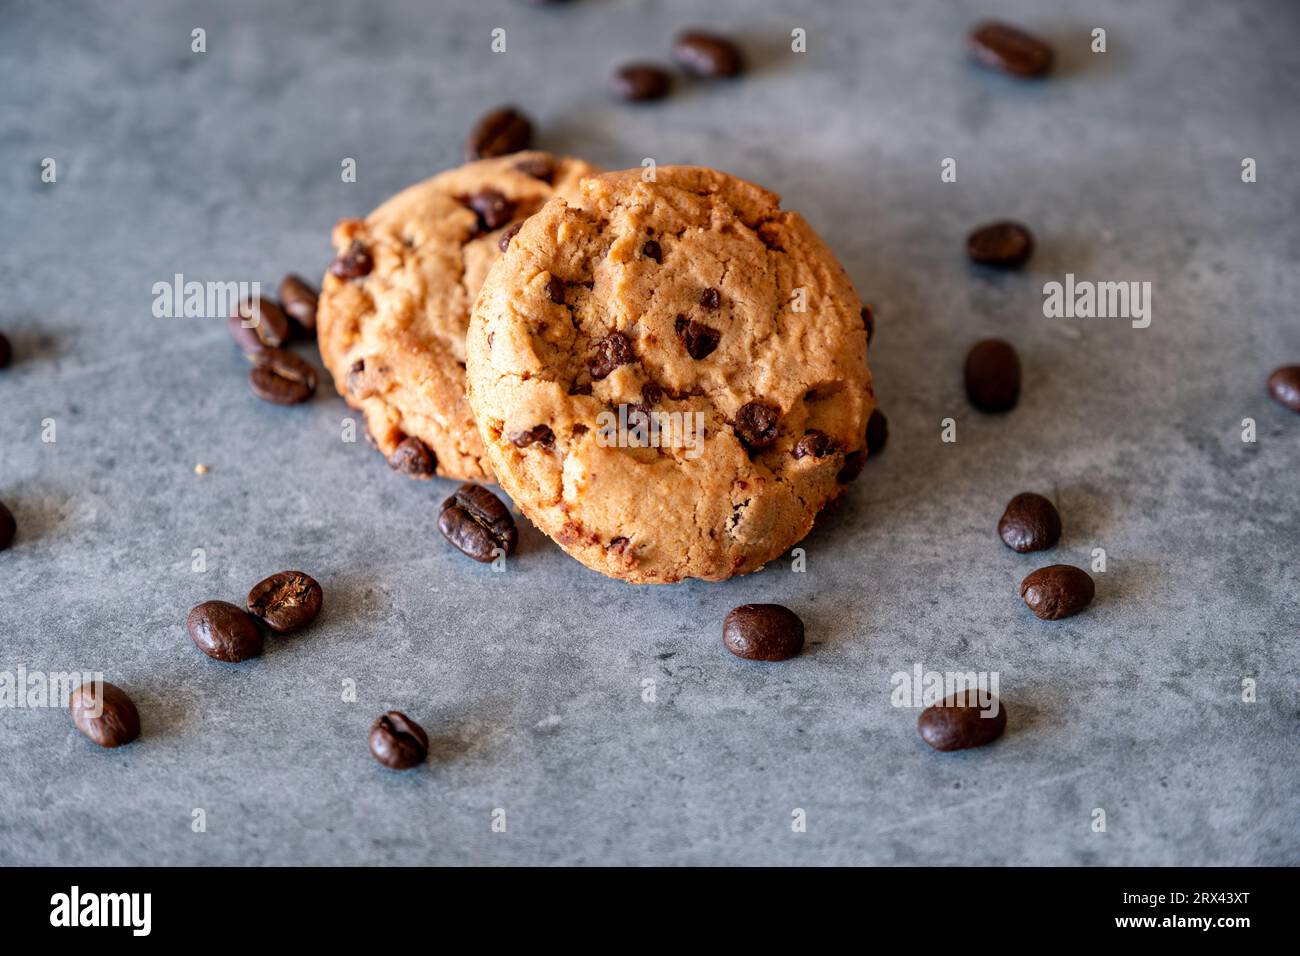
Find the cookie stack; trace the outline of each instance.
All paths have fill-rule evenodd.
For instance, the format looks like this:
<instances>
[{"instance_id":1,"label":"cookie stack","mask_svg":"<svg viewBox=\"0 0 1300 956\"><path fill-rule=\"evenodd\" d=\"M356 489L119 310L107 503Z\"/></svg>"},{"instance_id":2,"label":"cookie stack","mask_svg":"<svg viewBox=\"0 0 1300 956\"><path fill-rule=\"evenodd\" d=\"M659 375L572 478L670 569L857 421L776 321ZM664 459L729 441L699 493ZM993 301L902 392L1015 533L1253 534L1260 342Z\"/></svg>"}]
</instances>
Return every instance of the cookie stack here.
<instances>
[{"instance_id":1,"label":"cookie stack","mask_svg":"<svg viewBox=\"0 0 1300 956\"><path fill-rule=\"evenodd\" d=\"M345 220L334 231L340 258L324 280L318 321L321 354L344 398L364 413L375 443L395 467L415 476L496 481L535 524L582 564L633 583L675 582L687 577L718 580L756 570L795 544L860 471L866 456L866 426L875 404L866 357L870 316L832 253L798 214L781 210L777 195L710 168L672 167L601 174L581 161L532 152L470 163L398 194L363 221Z\"/></svg>"}]
</instances>

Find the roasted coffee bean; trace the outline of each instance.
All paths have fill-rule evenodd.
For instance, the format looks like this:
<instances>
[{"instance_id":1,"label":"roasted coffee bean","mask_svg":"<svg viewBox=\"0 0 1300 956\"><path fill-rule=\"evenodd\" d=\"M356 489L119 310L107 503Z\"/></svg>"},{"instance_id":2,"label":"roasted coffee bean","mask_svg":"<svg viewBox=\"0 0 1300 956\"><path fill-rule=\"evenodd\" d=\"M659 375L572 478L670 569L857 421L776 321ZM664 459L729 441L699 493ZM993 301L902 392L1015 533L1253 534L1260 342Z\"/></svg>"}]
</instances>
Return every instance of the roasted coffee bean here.
<instances>
[{"instance_id":1,"label":"roasted coffee bean","mask_svg":"<svg viewBox=\"0 0 1300 956\"><path fill-rule=\"evenodd\" d=\"M617 69L612 78L612 89L617 96L625 101L642 102L662 99L668 94L671 83L669 75L665 70L651 64L630 64Z\"/></svg>"},{"instance_id":2,"label":"roasted coffee bean","mask_svg":"<svg viewBox=\"0 0 1300 956\"><path fill-rule=\"evenodd\" d=\"M499 249L502 253L506 252L512 239L519 232L523 225L523 220L519 220L507 228L502 234L498 241L498 245Z\"/></svg>"},{"instance_id":3,"label":"roasted coffee bean","mask_svg":"<svg viewBox=\"0 0 1300 956\"><path fill-rule=\"evenodd\" d=\"M313 396L317 385L317 374L312 366L293 352L283 349L266 349L251 356L255 363L249 374L250 386L257 396L272 403L290 405L305 402Z\"/></svg>"},{"instance_id":4,"label":"roasted coffee bean","mask_svg":"<svg viewBox=\"0 0 1300 956\"><path fill-rule=\"evenodd\" d=\"M390 769L407 770L426 761L428 751L428 738L424 729L399 711L390 711L377 718L371 727L368 738L370 751L377 761Z\"/></svg>"},{"instance_id":5,"label":"roasted coffee bean","mask_svg":"<svg viewBox=\"0 0 1300 956\"><path fill-rule=\"evenodd\" d=\"M548 295L553 303L562 305L565 304L565 299L566 285L559 277L552 275L547 284L547 289Z\"/></svg>"},{"instance_id":6,"label":"roasted coffee bean","mask_svg":"<svg viewBox=\"0 0 1300 956\"><path fill-rule=\"evenodd\" d=\"M280 634L292 633L308 626L318 615L322 607L323 593L319 584L311 577L300 571L284 571L273 575L260 582L250 590L247 601L248 612L258 618L274 632Z\"/></svg>"},{"instance_id":7,"label":"roasted coffee bean","mask_svg":"<svg viewBox=\"0 0 1300 956\"><path fill-rule=\"evenodd\" d=\"M819 430L809 430L794 446L792 454L795 459L801 459L810 455L819 458L828 457L839 450L839 444L829 436Z\"/></svg>"},{"instance_id":8,"label":"roasted coffee bean","mask_svg":"<svg viewBox=\"0 0 1300 956\"><path fill-rule=\"evenodd\" d=\"M690 356L697 360L703 359L713 352L719 344L721 332L707 325L688 319L680 313L676 318L675 327L676 333Z\"/></svg>"},{"instance_id":9,"label":"roasted coffee bean","mask_svg":"<svg viewBox=\"0 0 1300 956\"><path fill-rule=\"evenodd\" d=\"M491 231L507 224L513 216L515 204L499 191L491 188L485 188L476 194L467 198L464 203L477 214L479 219L479 228L483 231Z\"/></svg>"},{"instance_id":10,"label":"roasted coffee bean","mask_svg":"<svg viewBox=\"0 0 1300 956\"><path fill-rule=\"evenodd\" d=\"M465 159L471 160L501 156L527 149L532 142L533 128L528 117L513 106L503 106L491 111L480 118L470 132L465 149Z\"/></svg>"},{"instance_id":11,"label":"roasted coffee bean","mask_svg":"<svg viewBox=\"0 0 1300 956\"><path fill-rule=\"evenodd\" d=\"M494 560L494 551L498 549L507 555L513 552L517 542L517 531L514 520L506 506L492 492L481 486L466 483L443 503L439 521L439 528L444 537L465 554L477 561L487 563Z\"/></svg>"},{"instance_id":12,"label":"roasted coffee bean","mask_svg":"<svg viewBox=\"0 0 1300 956\"><path fill-rule=\"evenodd\" d=\"M874 335L875 325L874 311L871 305L865 305L861 310L861 318L866 332L869 345Z\"/></svg>"},{"instance_id":13,"label":"roasted coffee bean","mask_svg":"<svg viewBox=\"0 0 1300 956\"><path fill-rule=\"evenodd\" d=\"M1034 246L1033 236L1027 227L1015 221L999 221L982 226L971 232L967 239L967 254L972 261L984 265L1010 268L1020 266L1031 256Z\"/></svg>"},{"instance_id":14,"label":"roasted coffee bean","mask_svg":"<svg viewBox=\"0 0 1300 956\"><path fill-rule=\"evenodd\" d=\"M190 635L197 646L211 658L225 662L239 662L260 655L263 649L263 637L254 619L237 606L227 602L214 600L198 605L189 612L186 624Z\"/></svg>"},{"instance_id":15,"label":"roasted coffee bean","mask_svg":"<svg viewBox=\"0 0 1300 956\"><path fill-rule=\"evenodd\" d=\"M1050 72L1054 62L1054 49L1046 42L1011 25L997 22L985 22L977 25L971 32L969 39L972 52L978 61L985 65L1018 77L1038 77Z\"/></svg>"},{"instance_id":16,"label":"roasted coffee bean","mask_svg":"<svg viewBox=\"0 0 1300 956\"><path fill-rule=\"evenodd\" d=\"M755 400L746 404L739 409L735 417L734 430L739 439L751 452L766 449L774 443L778 435L778 423L781 413L780 408L763 401Z\"/></svg>"},{"instance_id":17,"label":"roasted coffee bean","mask_svg":"<svg viewBox=\"0 0 1300 956\"><path fill-rule=\"evenodd\" d=\"M888 426L887 419L879 409L873 409L868 421L866 429L866 442L868 454L874 455L880 452L885 445L888 437Z\"/></svg>"},{"instance_id":18,"label":"roasted coffee bean","mask_svg":"<svg viewBox=\"0 0 1300 956\"><path fill-rule=\"evenodd\" d=\"M653 259L657 263L662 263L662 250L658 241L654 240L647 240L642 247L642 253L645 257Z\"/></svg>"},{"instance_id":19,"label":"roasted coffee bean","mask_svg":"<svg viewBox=\"0 0 1300 956\"><path fill-rule=\"evenodd\" d=\"M679 35L674 43L673 52L674 60L687 72L696 76L709 78L718 77L734 77L743 70L743 56L739 48L731 41L718 35L697 31L689 31Z\"/></svg>"},{"instance_id":20,"label":"roasted coffee bean","mask_svg":"<svg viewBox=\"0 0 1300 956\"><path fill-rule=\"evenodd\" d=\"M282 279L278 289L278 294L282 309L298 326L307 336L314 336L316 331L318 295L315 289L299 276L290 273Z\"/></svg>"},{"instance_id":21,"label":"roasted coffee bean","mask_svg":"<svg viewBox=\"0 0 1300 956\"><path fill-rule=\"evenodd\" d=\"M436 471L436 456L420 438L413 436L407 436L401 440L388 460L391 468L411 477L424 478L433 476Z\"/></svg>"},{"instance_id":22,"label":"roasted coffee bean","mask_svg":"<svg viewBox=\"0 0 1300 956\"><path fill-rule=\"evenodd\" d=\"M803 647L805 638L804 625L798 615L784 606L773 604L749 604L734 608L725 619L723 627L723 641L729 651L741 658L764 661L783 661L798 655Z\"/></svg>"},{"instance_id":23,"label":"roasted coffee bean","mask_svg":"<svg viewBox=\"0 0 1300 956\"><path fill-rule=\"evenodd\" d=\"M346 251L337 257L331 265L329 270L332 275L345 280L360 278L369 274L373 268L373 259L367 247L358 240L354 240Z\"/></svg>"},{"instance_id":24,"label":"roasted coffee bean","mask_svg":"<svg viewBox=\"0 0 1300 956\"><path fill-rule=\"evenodd\" d=\"M1267 385L1270 396L1281 405L1294 412L1300 413L1300 365L1293 365L1279 368L1270 375Z\"/></svg>"},{"instance_id":25,"label":"roasted coffee bean","mask_svg":"<svg viewBox=\"0 0 1300 956\"><path fill-rule=\"evenodd\" d=\"M619 366L632 363L636 361L630 340L620 332L614 332L596 344L594 353L588 361L588 369L593 379L604 379Z\"/></svg>"},{"instance_id":26,"label":"roasted coffee bean","mask_svg":"<svg viewBox=\"0 0 1300 956\"><path fill-rule=\"evenodd\" d=\"M991 743L1003 734L1006 724L1006 711L997 697L990 695L982 700L988 706L980 707L981 700L976 689L960 691L946 698L940 703L927 708L919 715L917 726L922 739L935 750L945 752L982 746Z\"/></svg>"},{"instance_id":27,"label":"roasted coffee bean","mask_svg":"<svg viewBox=\"0 0 1300 956\"><path fill-rule=\"evenodd\" d=\"M289 320L279 306L270 300L258 298L254 300L245 300L238 303L228 321L229 330L237 345L246 353L255 353L268 348L279 348L288 340L291 330Z\"/></svg>"},{"instance_id":28,"label":"roasted coffee bean","mask_svg":"<svg viewBox=\"0 0 1300 956\"><path fill-rule=\"evenodd\" d=\"M711 310L716 310L720 307L721 299L719 291L715 288L710 287L703 290L700 300L700 304L705 308Z\"/></svg>"},{"instance_id":29,"label":"roasted coffee bean","mask_svg":"<svg viewBox=\"0 0 1300 956\"><path fill-rule=\"evenodd\" d=\"M1035 493L1021 493L1011 499L998 523L998 534L1007 546L1019 553L1025 553L1047 549L1056 545L1061 535L1061 523L1059 514L1052 502L1043 496Z\"/></svg>"},{"instance_id":30,"label":"roasted coffee bean","mask_svg":"<svg viewBox=\"0 0 1300 956\"><path fill-rule=\"evenodd\" d=\"M518 432L510 436L509 440L517 447L527 447L534 444L538 444L549 449L554 447L554 435L552 429L544 423L529 430Z\"/></svg>"},{"instance_id":31,"label":"roasted coffee bean","mask_svg":"<svg viewBox=\"0 0 1300 956\"><path fill-rule=\"evenodd\" d=\"M976 343L967 354L964 369L965 385L968 397L974 407L987 412L998 412L1012 409L1018 400L1021 380L1021 368L1017 353L1009 343L999 339L985 339Z\"/></svg>"},{"instance_id":32,"label":"roasted coffee bean","mask_svg":"<svg viewBox=\"0 0 1300 956\"><path fill-rule=\"evenodd\" d=\"M2 502L0 502L0 551L7 549L12 543L16 534L16 520L9 508Z\"/></svg>"},{"instance_id":33,"label":"roasted coffee bean","mask_svg":"<svg viewBox=\"0 0 1300 956\"><path fill-rule=\"evenodd\" d=\"M1028 575L1020 585L1020 596L1036 616L1044 620L1056 620L1077 614L1091 602L1095 594L1095 585L1092 578L1083 570L1069 565L1053 565L1036 570Z\"/></svg>"},{"instance_id":34,"label":"roasted coffee bean","mask_svg":"<svg viewBox=\"0 0 1300 956\"><path fill-rule=\"evenodd\" d=\"M71 694L68 707L74 724L81 733L94 743L104 748L114 748L133 741L140 735L141 727L137 708L129 696L114 684L100 681L80 684Z\"/></svg>"},{"instance_id":35,"label":"roasted coffee bean","mask_svg":"<svg viewBox=\"0 0 1300 956\"><path fill-rule=\"evenodd\" d=\"M2 333L0 333L0 369L6 368L11 364L12 358L12 346L10 340Z\"/></svg>"},{"instance_id":36,"label":"roasted coffee bean","mask_svg":"<svg viewBox=\"0 0 1300 956\"><path fill-rule=\"evenodd\" d=\"M552 184L556 170L554 162L549 156L537 156L521 160L515 164L515 169L520 172L531 177Z\"/></svg>"}]
</instances>

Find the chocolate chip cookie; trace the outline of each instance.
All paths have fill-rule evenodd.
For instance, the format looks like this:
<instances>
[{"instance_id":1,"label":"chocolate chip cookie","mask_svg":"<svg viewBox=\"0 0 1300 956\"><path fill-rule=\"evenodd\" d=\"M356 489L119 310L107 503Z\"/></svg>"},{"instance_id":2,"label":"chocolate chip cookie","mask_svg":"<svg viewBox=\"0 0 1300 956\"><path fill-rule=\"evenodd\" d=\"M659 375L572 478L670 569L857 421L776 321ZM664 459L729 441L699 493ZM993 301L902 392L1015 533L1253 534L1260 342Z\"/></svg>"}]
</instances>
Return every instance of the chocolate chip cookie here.
<instances>
[{"instance_id":1,"label":"chocolate chip cookie","mask_svg":"<svg viewBox=\"0 0 1300 956\"><path fill-rule=\"evenodd\" d=\"M865 427L874 405L863 306L840 264L799 214L781 210L777 196L755 185L707 168L660 167L652 182L641 169L585 179L579 205L554 198L522 226L481 289L467 341L469 396L496 480L532 521L587 567L634 583L673 582L688 577L717 580L756 570L805 536L822 508L839 496L866 454Z\"/></svg>"},{"instance_id":2,"label":"chocolate chip cookie","mask_svg":"<svg viewBox=\"0 0 1300 956\"><path fill-rule=\"evenodd\" d=\"M396 469L414 477L442 476L472 480L492 480L465 395L464 338L473 302L490 267L499 258L512 230L556 194L576 200L578 180L597 171L581 161L540 152L525 152L466 164L409 188L388 200L366 218L339 221L332 236L339 255L323 280L317 315L319 349L340 393L364 415L374 443Z\"/></svg>"}]
</instances>

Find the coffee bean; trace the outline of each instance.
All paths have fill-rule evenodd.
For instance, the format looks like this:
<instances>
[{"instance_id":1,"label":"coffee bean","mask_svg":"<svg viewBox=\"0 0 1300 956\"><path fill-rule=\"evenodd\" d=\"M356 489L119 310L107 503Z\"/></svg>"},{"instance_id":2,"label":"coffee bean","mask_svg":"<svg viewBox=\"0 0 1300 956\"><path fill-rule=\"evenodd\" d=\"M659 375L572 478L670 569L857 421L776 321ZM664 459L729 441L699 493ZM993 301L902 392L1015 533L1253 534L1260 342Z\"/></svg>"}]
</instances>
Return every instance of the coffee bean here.
<instances>
[{"instance_id":1,"label":"coffee bean","mask_svg":"<svg viewBox=\"0 0 1300 956\"><path fill-rule=\"evenodd\" d=\"M707 325L688 319L680 313L676 318L675 329L687 352L693 359L702 360L714 351L719 344L721 332Z\"/></svg>"},{"instance_id":2,"label":"coffee bean","mask_svg":"<svg viewBox=\"0 0 1300 956\"><path fill-rule=\"evenodd\" d=\"M484 487L472 484L464 484L443 503L439 519L439 528L444 537L465 554L477 561L488 563L495 559L494 550L498 549L508 555L513 552L517 542L517 531L514 520L506 506L493 494Z\"/></svg>"},{"instance_id":3,"label":"coffee bean","mask_svg":"<svg viewBox=\"0 0 1300 956\"><path fill-rule=\"evenodd\" d=\"M266 349L251 357L255 363L249 374L250 386L257 396L269 402L284 405L290 405L305 402L313 396L317 385L316 371L312 366L293 352L283 349Z\"/></svg>"},{"instance_id":4,"label":"coffee bean","mask_svg":"<svg viewBox=\"0 0 1300 956\"><path fill-rule=\"evenodd\" d=\"M1036 570L1028 575L1020 585L1020 596L1036 616L1044 620L1056 620L1077 614L1091 602L1095 594L1095 585L1092 578L1083 570L1069 565L1053 565Z\"/></svg>"},{"instance_id":5,"label":"coffee bean","mask_svg":"<svg viewBox=\"0 0 1300 956\"><path fill-rule=\"evenodd\" d=\"M279 348L287 342L291 329L288 318L277 304L270 300L258 298L254 300L244 300L238 303L228 321L229 330L237 345L246 353L252 354L269 348Z\"/></svg>"},{"instance_id":6,"label":"coffee bean","mask_svg":"<svg viewBox=\"0 0 1300 956\"><path fill-rule=\"evenodd\" d=\"M376 719L370 729L368 739L370 751L377 761L390 769L407 770L426 761L428 751L428 738L425 730L400 711L389 711Z\"/></svg>"},{"instance_id":7,"label":"coffee bean","mask_svg":"<svg viewBox=\"0 0 1300 956\"><path fill-rule=\"evenodd\" d=\"M552 184L556 170L553 159L544 155L521 160L513 167L518 171L531 177Z\"/></svg>"},{"instance_id":8,"label":"coffee bean","mask_svg":"<svg viewBox=\"0 0 1300 956\"><path fill-rule=\"evenodd\" d=\"M885 445L888 437L888 426L887 419L879 409L873 409L868 421L866 431L866 442L868 454L874 455L880 452Z\"/></svg>"},{"instance_id":9,"label":"coffee bean","mask_svg":"<svg viewBox=\"0 0 1300 956\"><path fill-rule=\"evenodd\" d=\"M668 94L671 83L668 73L658 67L647 64L629 64L618 69L613 75L612 86L614 93L623 100L635 102L644 102L662 99Z\"/></svg>"},{"instance_id":10,"label":"coffee bean","mask_svg":"<svg viewBox=\"0 0 1300 956\"><path fill-rule=\"evenodd\" d=\"M0 551L7 549L12 543L16 535L16 520L9 508L2 502L0 502Z\"/></svg>"},{"instance_id":11,"label":"coffee bean","mask_svg":"<svg viewBox=\"0 0 1300 956\"><path fill-rule=\"evenodd\" d=\"M1035 493L1020 493L1011 499L998 523L998 534L1007 546L1020 554L1047 549L1056 545L1061 535L1061 523L1059 514L1052 502L1043 496Z\"/></svg>"},{"instance_id":12,"label":"coffee bean","mask_svg":"<svg viewBox=\"0 0 1300 956\"><path fill-rule=\"evenodd\" d=\"M367 247L358 240L354 240L346 251L338 256L331 265L329 270L332 275L345 280L360 278L369 274L373 268L373 259Z\"/></svg>"},{"instance_id":13,"label":"coffee bean","mask_svg":"<svg viewBox=\"0 0 1300 956\"><path fill-rule=\"evenodd\" d=\"M734 431L743 444L752 452L768 448L775 442L778 435L778 422L782 411L775 406L763 401L755 400L744 405L736 412Z\"/></svg>"},{"instance_id":14,"label":"coffee bean","mask_svg":"<svg viewBox=\"0 0 1300 956\"><path fill-rule=\"evenodd\" d=\"M657 263L662 264L662 250L658 241L654 240L647 240L642 247L642 253L645 257L653 259Z\"/></svg>"},{"instance_id":15,"label":"coffee bean","mask_svg":"<svg viewBox=\"0 0 1300 956\"><path fill-rule=\"evenodd\" d=\"M436 456L420 438L413 436L407 436L401 440L388 460L391 468L410 477L425 478L433 476L436 471Z\"/></svg>"},{"instance_id":16,"label":"coffee bean","mask_svg":"<svg viewBox=\"0 0 1300 956\"><path fill-rule=\"evenodd\" d=\"M719 291L715 288L710 287L703 290L700 300L700 304L705 308L711 310L717 310L720 306L721 299Z\"/></svg>"},{"instance_id":17,"label":"coffee bean","mask_svg":"<svg viewBox=\"0 0 1300 956\"><path fill-rule=\"evenodd\" d=\"M260 582L250 590L247 601L248 612L258 618L274 632L280 634L292 633L308 626L320 612L323 600L323 593L319 584L311 577L300 571L284 571L273 575Z\"/></svg>"},{"instance_id":18,"label":"coffee bean","mask_svg":"<svg viewBox=\"0 0 1300 956\"><path fill-rule=\"evenodd\" d=\"M507 224L513 216L515 204L499 191L491 188L485 188L476 194L467 198L464 203L479 216L479 228L483 231L491 231Z\"/></svg>"},{"instance_id":19,"label":"coffee bean","mask_svg":"<svg viewBox=\"0 0 1300 956\"><path fill-rule=\"evenodd\" d=\"M860 313L864 328L867 334L867 340L869 345L874 335L875 327L874 311L872 305L864 305Z\"/></svg>"},{"instance_id":20,"label":"coffee bean","mask_svg":"<svg viewBox=\"0 0 1300 956\"><path fill-rule=\"evenodd\" d=\"M527 447L534 444L538 444L549 449L554 447L554 435L552 429L544 423L531 429L513 434L509 440L517 447Z\"/></svg>"},{"instance_id":21,"label":"coffee bean","mask_svg":"<svg viewBox=\"0 0 1300 956\"><path fill-rule=\"evenodd\" d=\"M0 333L0 369L6 368L11 364L13 351L10 340L2 333Z\"/></svg>"},{"instance_id":22,"label":"coffee bean","mask_svg":"<svg viewBox=\"0 0 1300 956\"><path fill-rule=\"evenodd\" d=\"M81 733L94 743L104 748L114 748L135 740L141 733L140 718L135 704L122 689L109 682L82 683L70 695L68 706L73 723Z\"/></svg>"},{"instance_id":23,"label":"coffee bean","mask_svg":"<svg viewBox=\"0 0 1300 956\"><path fill-rule=\"evenodd\" d=\"M636 358L629 340L621 332L613 332L595 345L594 353L588 360L588 369L593 379L604 379L619 366L635 362Z\"/></svg>"},{"instance_id":24,"label":"coffee bean","mask_svg":"<svg viewBox=\"0 0 1300 956\"><path fill-rule=\"evenodd\" d=\"M470 132L465 149L465 160L471 160L501 156L527 149L532 142L533 128L528 117L513 106L503 106L489 112L479 119Z\"/></svg>"},{"instance_id":25,"label":"coffee bean","mask_svg":"<svg viewBox=\"0 0 1300 956\"><path fill-rule=\"evenodd\" d=\"M521 229L524 221L520 220L507 228L502 234L498 241L498 247L502 254L506 252L512 239Z\"/></svg>"},{"instance_id":26,"label":"coffee bean","mask_svg":"<svg viewBox=\"0 0 1300 956\"><path fill-rule=\"evenodd\" d=\"M1034 243L1032 234L1026 226L1014 221L999 221L982 226L971 232L967 239L967 254L972 261L984 265L1010 268L1022 265L1032 254Z\"/></svg>"},{"instance_id":27,"label":"coffee bean","mask_svg":"<svg viewBox=\"0 0 1300 956\"><path fill-rule=\"evenodd\" d=\"M559 277L552 275L547 284L547 289L548 295L553 303L563 305L565 301L566 284Z\"/></svg>"},{"instance_id":28,"label":"coffee bean","mask_svg":"<svg viewBox=\"0 0 1300 956\"><path fill-rule=\"evenodd\" d=\"M794 612L784 606L773 604L749 604L734 608L725 619L723 627L724 645L736 656L750 660L771 661L787 660L799 654L804 644L805 635L803 622Z\"/></svg>"},{"instance_id":29,"label":"coffee bean","mask_svg":"<svg viewBox=\"0 0 1300 956\"><path fill-rule=\"evenodd\" d=\"M283 311L294 320L302 331L309 336L315 335L318 299L316 290L298 275L288 274L282 280L278 289L278 294Z\"/></svg>"},{"instance_id":30,"label":"coffee bean","mask_svg":"<svg viewBox=\"0 0 1300 956\"><path fill-rule=\"evenodd\" d=\"M977 60L985 65L1018 77L1038 77L1050 72L1054 62L1054 49L1044 41L1009 24L994 22L984 22L976 26L972 31L969 38L972 51Z\"/></svg>"},{"instance_id":31,"label":"coffee bean","mask_svg":"<svg viewBox=\"0 0 1300 956\"><path fill-rule=\"evenodd\" d=\"M254 619L237 606L227 602L214 600L198 605L190 611L186 624L190 635L197 646L211 658L225 662L239 662L260 655L263 649L263 637Z\"/></svg>"},{"instance_id":32,"label":"coffee bean","mask_svg":"<svg viewBox=\"0 0 1300 956\"><path fill-rule=\"evenodd\" d=\"M796 459L801 459L810 455L819 458L827 457L834 454L840 447L836 441L821 431L815 430L809 430L795 445L792 451L792 456Z\"/></svg>"},{"instance_id":33,"label":"coffee bean","mask_svg":"<svg viewBox=\"0 0 1300 956\"><path fill-rule=\"evenodd\" d=\"M689 31L678 36L673 46L673 58L686 72L701 77L734 77L743 70L743 56L739 48L731 41L718 35L697 31Z\"/></svg>"},{"instance_id":34,"label":"coffee bean","mask_svg":"<svg viewBox=\"0 0 1300 956\"><path fill-rule=\"evenodd\" d=\"M1270 396L1276 401L1291 411L1300 413L1300 365L1293 365L1279 368L1270 375L1267 385Z\"/></svg>"},{"instance_id":35,"label":"coffee bean","mask_svg":"<svg viewBox=\"0 0 1300 956\"><path fill-rule=\"evenodd\" d=\"M973 406L983 411L998 412L1011 409L1017 403L1021 381L1021 369L1017 353L1009 343L999 339L985 339L976 343L967 354L964 369L965 385L968 397Z\"/></svg>"},{"instance_id":36,"label":"coffee bean","mask_svg":"<svg viewBox=\"0 0 1300 956\"><path fill-rule=\"evenodd\" d=\"M942 702L923 710L917 721L918 731L926 743L936 750L944 752L983 746L992 742L1003 734L1006 724L1006 710L998 698L990 695L986 700L987 707L981 708L977 689L960 691L946 698Z\"/></svg>"}]
</instances>

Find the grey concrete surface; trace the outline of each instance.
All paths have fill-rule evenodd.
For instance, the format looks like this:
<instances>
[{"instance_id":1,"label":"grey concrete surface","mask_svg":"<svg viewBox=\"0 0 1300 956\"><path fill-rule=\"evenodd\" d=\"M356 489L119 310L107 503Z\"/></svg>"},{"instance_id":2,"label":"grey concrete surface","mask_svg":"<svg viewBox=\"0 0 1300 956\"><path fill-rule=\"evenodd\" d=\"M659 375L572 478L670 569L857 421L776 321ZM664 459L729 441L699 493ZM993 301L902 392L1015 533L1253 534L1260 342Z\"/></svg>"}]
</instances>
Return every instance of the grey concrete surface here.
<instances>
[{"instance_id":1,"label":"grey concrete surface","mask_svg":"<svg viewBox=\"0 0 1300 956\"><path fill-rule=\"evenodd\" d=\"M0 670L100 670L139 702L145 736L122 751L97 751L58 709L0 708L0 864L717 864L1266 864L1299 860L1297 740L1300 595L1300 419L1268 401L1263 382L1274 365L1300 361L1300 223L1294 165L1300 150L1300 16L1294 3L918 3L582 2L547 10L512 1L138 3L5 3L0 38L1 327L17 346L15 366L0 373L0 494L21 525L15 548L0 554ZM398 477L364 444L339 440L347 409L326 385L308 407L274 408L253 398L221 318L154 319L152 284L172 278L276 282L285 271L322 272L335 219L364 213L399 188L458 162L464 131L484 108L513 100L538 119L541 145L618 168L642 161L707 163L768 185L819 228L879 317L871 362L892 435L834 521L807 540L804 574L787 558L732 582L634 589L587 572L530 527L504 575L455 554L436 533L436 506L453 485ZM264 575L291 566L313 572L327 592L318 625L239 667L200 656L182 628L187 609L206 598L238 600ZM980 752L934 754L916 736L916 710L891 705L892 673L923 669L996 671L1010 719L1006 737ZM626 58L663 59L677 29L700 22L739 35L754 64L741 83L683 83L670 102L634 109L609 100L605 76ZM1049 82L1025 84L977 69L964 56L963 31L986 14L1022 21L1057 43L1061 68ZM731 658L719 641L724 612L750 600L785 602L806 618L812 646L793 663L762 667ZM1153 322L1043 318L1042 284L1065 276L1153 283ZM1014 340L1026 365L1022 403L1009 416L980 416L965 404L959 371L966 346L988 333ZM1094 547L1108 554L1094 606L1070 621L1039 623L1016 597L1019 579L1042 563L1090 564ZM1055 552L1017 557L993 533L1005 499L1032 488L1057 498L1067 531ZM1030 223L1040 248L1021 274L985 275L963 261L968 228L1003 215ZM369 721L392 706L423 722L436 742L429 764L405 776L382 770L366 753ZM1106 28L1108 53L1089 52L1094 26ZM808 53L789 52L793 28L807 29ZM942 158L958 160L957 183L940 183ZM506 28L507 53L489 52L492 28ZM1241 182L1242 157L1258 161L1258 182ZM193 28L207 29L207 53L190 52ZM357 160L358 182L339 181L344 157ZM41 182L42 158L57 160L57 182ZM939 440L945 417L957 421L957 443ZM1241 441L1243 418L1256 420L1257 442Z\"/></svg>"}]
</instances>

